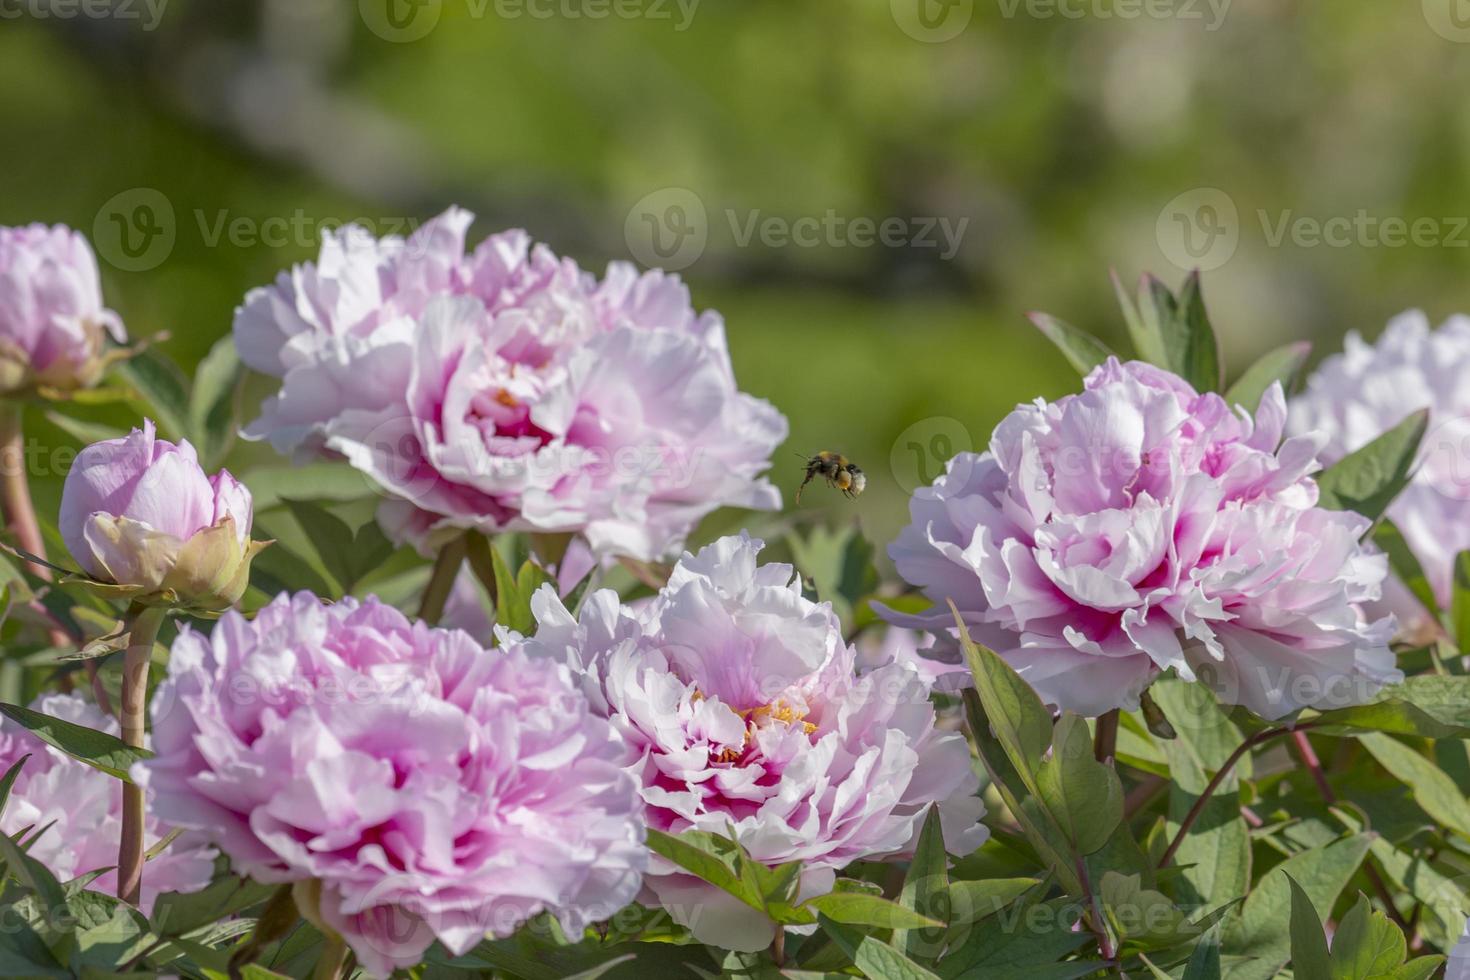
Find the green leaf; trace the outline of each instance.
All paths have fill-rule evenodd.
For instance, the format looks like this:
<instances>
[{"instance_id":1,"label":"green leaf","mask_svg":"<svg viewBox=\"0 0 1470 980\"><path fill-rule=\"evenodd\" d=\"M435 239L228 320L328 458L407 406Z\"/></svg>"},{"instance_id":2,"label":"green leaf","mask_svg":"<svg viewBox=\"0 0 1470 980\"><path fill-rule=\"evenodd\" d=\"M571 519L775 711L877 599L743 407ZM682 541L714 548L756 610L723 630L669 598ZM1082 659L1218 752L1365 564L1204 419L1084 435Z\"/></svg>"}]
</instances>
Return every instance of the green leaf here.
<instances>
[{"instance_id":1,"label":"green leaf","mask_svg":"<svg viewBox=\"0 0 1470 980\"><path fill-rule=\"evenodd\" d=\"M1020 779L1032 793L1040 793L1037 778L1043 756L1052 744L1052 717L1035 691L995 652L972 641L958 610L949 602L959 628L960 638L986 718Z\"/></svg>"},{"instance_id":2,"label":"green leaf","mask_svg":"<svg viewBox=\"0 0 1470 980\"><path fill-rule=\"evenodd\" d=\"M924 822L898 898L899 905L913 913L936 919L943 925L948 923L950 915L950 886L948 876L948 861L937 804L931 805ZM892 935L892 944L912 960L922 964L931 964L942 947L943 936L900 927Z\"/></svg>"},{"instance_id":3,"label":"green leaf","mask_svg":"<svg viewBox=\"0 0 1470 980\"><path fill-rule=\"evenodd\" d=\"M182 372L156 348L147 348L129 359L118 363L116 369L139 394L149 407L151 416L165 435L176 440L190 435L188 398Z\"/></svg>"},{"instance_id":4,"label":"green leaf","mask_svg":"<svg viewBox=\"0 0 1470 980\"><path fill-rule=\"evenodd\" d=\"M856 522L835 528L817 526L802 534L790 533L785 538L796 567L815 588L819 599L830 602L846 630L851 630L857 623L858 611L864 598L871 595L879 584L877 571L874 564L875 550L873 544L862 534Z\"/></svg>"},{"instance_id":5,"label":"green leaf","mask_svg":"<svg viewBox=\"0 0 1470 980\"><path fill-rule=\"evenodd\" d=\"M1313 731L1319 734L1344 735L1378 732L1435 739L1470 739L1470 676L1425 674L1407 678L1404 682L1383 688L1369 703L1329 711L1310 717L1314 724Z\"/></svg>"},{"instance_id":6,"label":"green leaf","mask_svg":"<svg viewBox=\"0 0 1470 980\"><path fill-rule=\"evenodd\" d=\"M354 579L350 562L354 532L343 520L317 504L306 500L287 499L283 501L307 536L321 561L339 585L340 594L347 594Z\"/></svg>"},{"instance_id":7,"label":"green leaf","mask_svg":"<svg viewBox=\"0 0 1470 980\"><path fill-rule=\"evenodd\" d=\"M672 835L650 828L647 832L647 845L649 849L703 880L734 896L753 908L764 911L764 904L760 895L755 893L741 875L739 867L742 856L738 844L727 838L701 831L686 831L678 835Z\"/></svg>"},{"instance_id":8,"label":"green leaf","mask_svg":"<svg viewBox=\"0 0 1470 980\"><path fill-rule=\"evenodd\" d=\"M1410 747L1388 735L1372 732L1361 737L1360 742L1386 770L1409 786L1418 805L1431 817L1444 826L1470 838L1470 803L1457 787L1452 779L1428 759Z\"/></svg>"},{"instance_id":9,"label":"green leaf","mask_svg":"<svg viewBox=\"0 0 1470 980\"><path fill-rule=\"evenodd\" d=\"M1306 980L1317 977L1326 980L1331 976L1327 943L1320 916L1313 904L1311 899L1296 881L1287 876L1291 892L1291 908L1289 925L1291 957L1296 973Z\"/></svg>"},{"instance_id":10,"label":"green leaf","mask_svg":"<svg viewBox=\"0 0 1470 980\"><path fill-rule=\"evenodd\" d=\"M522 634L532 633L537 625L530 606L532 596L543 585L553 581L550 575L529 559L525 560L514 575L500 548L492 547L479 535L471 535L468 542L470 567L495 598L496 611L495 624ZM486 582L488 563L491 580ZM483 561L487 554L490 561Z\"/></svg>"},{"instance_id":11,"label":"green leaf","mask_svg":"<svg viewBox=\"0 0 1470 980\"><path fill-rule=\"evenodd\" d=\"M351 593L358 582L382 564L396 549L386 537L375 520L368 520L354 531L347 523L320 504L306 500L286 499L285 503L311 542L323 564L338 583L342 595Z\"/></svg>"},{"instance_id":12,"label":"green leaf","mask_svg":"<svg viewBox=\"0 0 1470 980\"><path fill-rule=\"evenodd\" d=\"M1179 737L1164 744L1170 778L1167 835L1172 839L1210 781L1245 737L1203 686L1168 677L1155 683L1152 688L1163 712L1179 731ZM1240 777L1250 772L1249 756L1242 758L1220 784L1200 812L1191 832L1184 837L1174 859L1183 868L1179 894L1183 902L1211 909L1245 895L1250 888L1252 857L1249 831L1240 812Z\"/></svg>"},{"instance_id":13,"label":"green leaf","mask_svg":"<svg viewBox=\"0 0 1470 980\"><path fill-rule=\"evenodd\" d=\"M363 499L376 492L373 482L363 473L344 463L320 462L302 465L274 464L254 467L241 474L241 481L251 488L253 506L256 514L281 505L285 498L309 499L319 501L343 502Z\"/></svg>"},{"instance_id":14,"label":"green leaf","mask_svg":"<svg viewBox=\"0 0 1470 980\"><path fill-rule=\"evenodd\" d=\"M1311 344L1307 342L1294 342L1275 349L1262 356L1247 369L1226 392L1224 397L1229 404L1242 406L1254 415L1262 398L1271 385L1278 382L1282 385L1285 394L1290 395L1296 378L1310 355Z\"/></svg>"},{"instance_id":15,"label":"green leaf","mask_svg":"<svg viewBox=\"0 0 1470 980\"><path fill-rule=\"evenodd\" d=\"M235 397L243 372L232 335L226 335L216 343L195 368L188 406L188 419L191 437L197 442L201 454L211 470L221 462L235 440L236 424Z\"/></svg>"},{"instance_id":16,"label":"green leaf","mask_svg":"<svg viewBox=\"0 0 1470 980\"><path fill-rule=\"evenodd\" d=\"M1218 343L1204 306L1199 271L1193 271L1186 279L1175 305L1174 316L1168 319L1160 318L1164 348L1169 367L1200 391L1218 391L1222 383L1222 371Z\"/></svg>"},{"instance_id":17,"label":"green leaf","mask_svg":"<svg viewBox=\"0 0 1470 980\"><path fill-rule=\"evenodd\" d=\"M1189 922L1185 914L1171 899L1160 892L1143 888L1139 875L1124 875L1109 870L1101 877L1098 895L1109 923L1119 938L1153 948L1166 948L1188 940L1199 933Z\"/></svg>"},{"instance_id":18,"label":"green leaf","mask_svg":"<svg viewBox=\"0 0 1470 980\"><path fill-rule=\"evenodd\" d=\"M1220 935L1221 925L1217 922L1198 940L1188 961L1181 980L1221 980Z\"/></svg>"},{"instance_id":19,"label":"green leaf","mask_svg":"<svg viewBox=\"0 0 1470 980\"><path fill-rule=\"evenodd\" d=\"M823 914L819 919L821 928L867 977L888 980L938 980L936 974L909 959L896 948L871 936L867 936Z\"/></svg>"},{"instance_id":20,"label":"green leaf","mask_svg":"<svg viewBox=\"0 0 1470 980\"><path fill-rule=\"evenodd\" d=\"M30 757L27 753L11 765L0 779L0 814L3 814L4 808L7 803L12 788L22 768Z\"/></svg>"},{"instance_id":21,"label":"green leaf","mask_svg":"<svg viewBox=\"0 0 1470 980\"><path fill-rule=\"evenodd\" d=\"M1156 323L1146 322L1140 311L1140 307L1131 296L1115 270L1110 270L1110 277L1136 356L1140 359L1156 365L1164 365L1165 356ZM1139 303L1147 306L1146 278L1141 281L1138 289Z\"/></svg>"},{"instance_id":22,"label":"green leaf","mask_svg":"<svg viewBox=\"0 0 1470 980\"><path fill-rule=\"evenodd\" d=\"M881 897L858 892L838 893L834 892L809 899L804 905L828 919L847 925L868 926L881 929L913 930L942 928L945 923L913 911Z\"/></svg>"},{"instance_id":23,"label":"green leaf","mask_svg":"<svg viewBox=\"0 0 1470 980\"><path fill-rule=\"evenodd\" d=\"M1239 916L1226 934L1225 951L1253 958L1252 962L1237 966L1232 972L1232 980L1271 980L1290 957L1290 933L1291 879L1296 881L1318 909L1331 907L1360 867L1373 839L1368 834L1359 834L1296 854L1277 865L1262 877L1244 903Z\"/></svg>"},{"instance_id":24,"label":"green leaf","mask_svg":"<svg viewBox=\"0 0 1470 980\"><path fill-rule=\"evenodd\" d=\"M48 947L45 941L23 917L15 906L0 908L0 977L54 978L69 980L74 976L72 972L64 969Z\"/></svg>"},{"instance_id":25,"label":"green leaf","mask_svg":"<svg viewBox=\"0 0 1470 980\"><path fill-rule=\"evenodd\" d=\"M1038 902L1048 887L1043 884L1002 913L988 917L966 932L952 930L951 952L941 960L935 970L943 979L980 978L987 980L1062 980L1094 973L1100 968L1097 961L1081 960L1058 964L1057 960L1082 946L1094 944L1096 940L1088 930L1076 928L1078 904L1073 898L1063 898L1050 902Z\"/></svg>"},{"instance_id":26,"label":"green leaf","mask_svg":"<svg viewBox=\"0 0 1470 980\"><path fill-rule=\"evenodd\" d=\"M46 420L84 445L123 437L127 436L127 429L76 419L55 410L49 410L44 413Z\"/></svg>"},{"instance_id":27,"label":"green leaf","mask_svg":"<svg viewBox=\"0 0 1470 980\"><path fill-rule=\"evenodd\" d=\"M993 732L977 691L974 687L964 689L961 694L970 731L980 758L1002 800L1018 821L1027 842L1070 894L1081 895L1082 890L1075 860L1061 830L1036 795L1026 788ZM969 637L962 631L962 642Z\"/></svg>"},{"instance_id":28,"label":"green leaf","mask_svg":"<svg viewBox=\"0 0 1470 980\"><path fill-rule=\"evenodd\" d=\"M1458 553L1453 568L1453 589L1450 615L1452 634L1460 651L1470 650L1470 551Z\"/></svg>"},{"instance_id":29,"label":"green leaf","mask_svg":"<svg viewBox=\"0 0 1470 980\"><path fill-rule=\"evenodd\" d=\"M1408 894L1438 920L1438 926L1442 935L1453 937L1459 935L1465 916L1461 904L1464 892L1462 887L1451 878L1437 870L1430 858L1405 851L1380 835L1374 839L1370 853L1378 865L1393 884Z\"/></svg>"},{"instance_id":30,"label":"green leaf","mask_svg":"<svg viewBox=\"0 0 1470 980\"><path fill-rule=\"evenodd\" d=\"M1067 712L1056 726L1052 754L1040 767L1038 778L1040 798L1080 857L1093 853L1105 845L1123 817L1123 794L1120 779L1113 768L1098 761L1094 756L1093 740L1086 723L1080 716Z\"/></svg>"},{"instance_id":31,"label":"green leaf","mask_svg":"<svg viewBox=\"0 0 1470 980\"><path fill-rule=\"evenodd\" d=\"M1427 955L1410 960L1387 975L1385 980L1429 980L1446 960L1445 956L1435 955Z\"/></svg>"},{"instance_id":32,"label":"green leaf","mask_svg":"<svg viewBox=\"0 0 1470 980\"><path fill-rule=\"evenodd\" d=\"M82 726L17 705L0 703L0 712L31 732L43 741L76 759L125 782L132 782L127 771L133 763L152 757L153 753L145 749L129 746L116 736Z\"/></svg>"},{"instance_id":33,"label":"green leaf","mask_svg":"<svg viewBox=\"0 0 1470 980\"><path fill-rule=\"evenodd\" d=\"M13 875L34 894L41 916L41 922L57 927L65 920L61 911L67 907L67 897L60 883L46 866L23 850L8 834L0 833L0 857L4 862L8 873Z\"/></svg>"},{"instance_id":34,"label":"green leaf","mask_svg":"<svg viewBox=\"0 0 1470 980\"><path fill-rule=\"evenodd\" d=\"M955 926L971 925L1008 907L1024 894L1042 884L1042 878L991 878L974 881L953 881L949 887L949 922Z\"/></svg>"},{"instance_id":35,"label":"green leaf","mask_svg":"<svg viewBox=\"0 0 1470 980\"><path fill-rule=\"evenodd\" d=\"M1409 415L1398 425L1317 475L1320 505L1328 509L1353 511L1375 522L1410 480L1416 454L1427 427L1429 415L1427 410L1419 410Z\"/></svg>"},{"instance_id":36,"label":"green leaf","mask_svg":"<svg viewBox=\"0 0 1470 980\"><path fill-rule=\"evenodd\" d=\"M251 583L269 596L274 596L283 591L290 592L305 590L320 596L330 596L335 591L309 561L278 540L276 544L259 552L252 561L250 569Z\"/></svg>"},{"instance_id":37,"label":"green leaf","mask_svg":"<svg viewBox=\"0 0 1470 980\"><path fill-rule=\"evenodd\" d=\"M1407 951L1405 936L1382 912L1375 911L1366 896L1360 894L1358 901L1348 915L1343 918L1334 935L1330 960L1332 980L1368 980L1391 972L1403 964Z\"/></svg>"},{"instance_id":38,"label":"green leaf","mask_svg":"<svg viewBox=\"0 0 1470 980\"><path fill-rule=\"evenodd\" d=\"M1437 616L1439 611L1437 598L1424 570L1397 526L1388 517L1382 517L1373 531L1372 540L1387 555L1391 569L1426 609Z\"/></svg>"},{"instance_id":39,"label":"green leaf","mask_svg":"<svg viewBox=\"0 0 1470 980\"><path fill-rule=\"evenodd\" d=\"M254 906L267 901L277 892L277 886L260 884L229 874L222 874L203 891L186 894L171 892L160 895L155 901L151 918L152 928L158 935L171 937L182 936L215 922L244 912ZM221 860L220 868L226 863Z\"/></svg>"},{"instance_id":40,"label":"green leaf","mask_svg":"<svg viewBox=\"0 0 1470 980\"><path fill-rule=\"evenodd\" d=\"M1101 341L1084 331L1047 314L1034 312L1026 317L1058 348L1066 359L1081 375L1086 376L1095 368L1116 355Z\"/></svg>"}]
</instances>

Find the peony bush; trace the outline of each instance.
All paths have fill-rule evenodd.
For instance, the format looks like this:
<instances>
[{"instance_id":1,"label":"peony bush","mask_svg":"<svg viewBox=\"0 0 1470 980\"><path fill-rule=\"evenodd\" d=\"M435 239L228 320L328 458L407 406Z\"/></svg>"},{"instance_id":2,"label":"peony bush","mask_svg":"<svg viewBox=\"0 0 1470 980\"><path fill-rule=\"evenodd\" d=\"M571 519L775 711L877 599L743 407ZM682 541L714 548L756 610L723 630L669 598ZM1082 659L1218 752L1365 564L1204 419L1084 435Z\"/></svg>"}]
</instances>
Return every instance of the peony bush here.
<instances>
[{"instance_id":1,"label":"peony bush","mask_svg":"<svg viewBox=\"0 0 1470 980\"><path fill-rule=\"evenodd\" d=\"M1466 980L1470 962L1470 519L1461 493L1465 323L1405 314L1373 345L1353 334L1300 385L1308 350L1293 343L1232 374L1223 366L1197 275L1176 291L1146 276L1135 299L1119 291L1131 357L1050 315L1032 318L1081 376L1075 393L1022 405L995 423L985 452L960 452L909 500L909 520L882 560L856 524L818 528L787 509L767 473L788 432L784 415L737 385L721 316L697 311L679 278L614 262L600 278L515 230L466 245L473 217L453 207L404 239L347 227L325 235L318 257L245 294L231 329L188 383L158 350L126 349L85 239L66 228L0 229L0 378L7 445L20 446L39 405L56 430L84 437L54 511L36 512L24 473L6 474L0 725L0 973L21 977L563 978L567 977L1178 978L1185 980ZM839 501L860 514L878 495Z\"/></svg>"}]
</instances>

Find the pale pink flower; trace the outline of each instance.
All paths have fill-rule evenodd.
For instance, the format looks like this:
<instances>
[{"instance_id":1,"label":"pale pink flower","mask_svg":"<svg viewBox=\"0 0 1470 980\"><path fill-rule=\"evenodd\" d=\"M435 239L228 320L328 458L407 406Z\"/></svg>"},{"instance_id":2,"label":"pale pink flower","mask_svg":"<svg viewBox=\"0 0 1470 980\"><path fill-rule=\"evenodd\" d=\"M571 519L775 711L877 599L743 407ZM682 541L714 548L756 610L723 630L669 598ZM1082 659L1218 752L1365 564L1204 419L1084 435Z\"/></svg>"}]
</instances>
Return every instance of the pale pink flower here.
<instances>
[{"instance_id":1,"label":"pale pink flower","mask_svg":"<svg viewBox=\"0 0 1470 980\"><path fill-rule=\"evenodd\" d=\"M931 487L919 489L911 501L912 522L889 549L901 575L935 602L931 611L915 616L887 612L890 622L933 631L952 654L953 600L975 638L998 650L1051 704L1090 715L1137 706L1140 692L1164 669L1211 684L1222 699L1274 720L1299 708L1358 703L1400 676L1387 646L1393 620L1368 621L1359 606L1378 598L1387 563L1357 544L1369 523L1358 515L1316 508L1314 438L1281 439L1286 407L1279 384L1268 391L1253 417L1151 365L1110 361L1090 373L1080 394L1018 407L996 428L987 454L958 454Z\"/></svg>"},{"instance_id":2,"label":"pale pink flower","mask_svg":"<svg viewBox=\"0 0 1470 980\"><path fill-rule=\"evenodd\" d=\"M459 955L488 935L503 937L542 910L555 914L571 937L633 900L646 858L636 788L622 768L626 751L606 720L594 714L566 667L511 651L488 651L462 632L430 628L373 599L325 605L308 593L278 597L251 621L227 612L209 638L186 628L174 643L167 677L152 707L156 757L134 766L134 777L151 788L159 816L216 842L237 870L263 882L316 882L314 916L347 939L362 966L375 977L416 964L435 937Z\"/></svg>"},{"instance_id":3,"label":"pale pink flower","mask_svg":"<svg viewBox=\"0 0 1470 980\"><path fill-rule=\"evenodd\" d=\"M372 477L387 494L379 518L391 535L427 551L465 529L580 533L597 553L656 559L675 552L696 522L721 505L774 510L780 495L761 475L788 429L780 413L737 388L719 315L695 312L679 278L614 262L601 281L517 230L494 235L464 256L468 213L452 209L408 238L376 241L348 228L324 242L321 258L248 295L236 318L235 337L245 362L283 380L246 433L299 456L339 455Z\"/></svg>"},{"instance_id":4,"label":"pale pink flower","mask_svg":"<svg viewBox=\"0 0 1470 980\"><path fill-rule=\"evenodd\" d=\"M122 783L117 779L50 746L11 719L0 719L0 773L28 754L0 817L0 832L13 836L24 830L38 834L28 852L64 883L92 871L108 869L87 887L92 891L115 894L122 821ZM168 892L194 893L208 887L214 875L216 852L200 842L176 839L144 865L140 907L148 915L159 895ZM52 717L117 736L120 730L116 720L76 694L49 694L34 701L30 708ZM147 849L156 846L172 829L150 810L145 816L144 842Z\"/></svg>"},{"instance_id":5,"label":"pale pink flower","mask_svg":"<svg viewBox=\"0 0 1470 980\"><path fill-rule=\"evenodd\" d=\"M1430 409L1430 428L1421 447L1419 465L1409 486L1393 501L1387 512L1420 562L1441 605L1451 600L1454 561L1459 553L1470 548L1470 385L1465 384L1470 368L1470 317L1454 316L1434 331L1423 311L1410 311L1393 319L1376 343L1369 345L1356 332L1348 333L1342 353L1328 357L1309 378L1304 392L1292 400L1288 430L1294 433L1320 433L1326 440L1321 456L1329 463L1359 449L1418 409ZM1427 626L1431 617L1396 577L1384 596L1405 627Z\"/></svg>"},{"instance_id":6,"label":"pale pink flower","mask_svg":"<svg viewBox=\"0 0 1470 980\"><path fill-rule=\"evenodd\" d=\"M96 442L79 452L64 483L58 524L71 555L90 576L141 596L170 592L184 604L221 609L237 600L247 584L251 558L265 545L249 540L253 517L251 493L226 470L207 477L187 440L177 445L157 437L153 421L145 419L143 428L121 438Z\"/></svg>"},{"instance_id":7,"label":"pale pink flower","mask_svg":"<svg viewBox=\"0 0 1470 980\"><path fill-rule=\"evenodd\" d=\"M40 384L64 390L95 385L106 365L102 353L107 336L121 344L127 337L120 317L103 304L97 260L83 235L66 227L34 224L23 227L0 227L0 392L10 392Z\"/></svg>"},{"instance_id":8,"label":"pale pink flower","mask_svg":"<svg viewBox=\"0 0 1470 980\"><path fill-rule=\"evenodd\" d=\"M640 783L649 826L672 834L692 829L733 835L754 859L770 864L804 861L800 890L802 898L830 890L836 873L855 860L901 854L911 847L929 806L937 802L950 851L966 855L988 836L965 736L936 729L929 685L910 664L890 660L859 675L853 647L846 643L830 606L805 599L789 565L756 565L761 543L743 536L723 538L694 555L684 554L658 598L640 610L623 606L611 590L592 593L575 619L548 586L532 600L539 628L533 638L517 642L529 653L572 665L599 711L607 714L635 753L631 768ZM656 857L646 880L649 900L661 903L700 940L728 949L755 950L770 944L775 928L762 914Z\"/></svg>"}]
</instances>

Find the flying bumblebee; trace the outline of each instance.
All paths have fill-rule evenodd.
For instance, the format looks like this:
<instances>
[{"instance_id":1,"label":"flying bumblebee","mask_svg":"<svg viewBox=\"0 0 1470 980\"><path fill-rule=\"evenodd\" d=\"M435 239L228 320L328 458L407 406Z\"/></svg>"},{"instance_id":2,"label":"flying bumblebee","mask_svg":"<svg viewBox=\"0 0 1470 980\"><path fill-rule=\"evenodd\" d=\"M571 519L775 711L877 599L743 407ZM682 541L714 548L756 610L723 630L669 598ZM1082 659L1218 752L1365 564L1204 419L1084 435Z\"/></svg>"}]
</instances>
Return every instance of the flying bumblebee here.
<instances>
[{"instance_id":1,"label":"flying bumblebee","mask_svg":"<svg viewBox=\"0 0 1470 980\"><path fill-rule=\"evenodd\" d=\"M806 462L805 478L795 494L795 503L800 504L802 490L817 476L823 477L829 486L839 489L845 496L852 498L862 493L866 485L866 477L862 470L840 453L828 451L821 451L813 456L807 457L796 454Z\"/></svg>"}]
</instances>

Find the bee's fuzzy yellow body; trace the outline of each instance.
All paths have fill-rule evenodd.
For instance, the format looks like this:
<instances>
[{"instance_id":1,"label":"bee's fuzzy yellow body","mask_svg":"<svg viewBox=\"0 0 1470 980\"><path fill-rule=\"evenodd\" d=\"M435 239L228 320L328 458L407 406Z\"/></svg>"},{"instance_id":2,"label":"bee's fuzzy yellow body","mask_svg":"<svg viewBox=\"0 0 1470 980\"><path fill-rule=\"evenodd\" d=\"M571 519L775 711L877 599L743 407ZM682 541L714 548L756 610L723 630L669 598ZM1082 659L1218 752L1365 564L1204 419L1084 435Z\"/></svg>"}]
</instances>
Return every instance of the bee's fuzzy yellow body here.
<instances>
[{"instance_id":1,"label":"bee's fuzzy yellow body","mask_svg":"<svg viewBox=\"0 0 1470 980\"><path fill-rule=\"evenodd\" d=\"M807 484L819 475L824 478L828 485L841 491L845 496L852 498L862 493L866 485L866 477L862 470L840 453L823 450L810 457L802 457L806 463L805 477L795 496L796 503L800 504L801 494Z\"/></svg>"}]
</instances>

